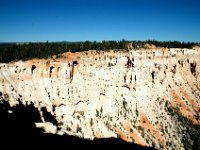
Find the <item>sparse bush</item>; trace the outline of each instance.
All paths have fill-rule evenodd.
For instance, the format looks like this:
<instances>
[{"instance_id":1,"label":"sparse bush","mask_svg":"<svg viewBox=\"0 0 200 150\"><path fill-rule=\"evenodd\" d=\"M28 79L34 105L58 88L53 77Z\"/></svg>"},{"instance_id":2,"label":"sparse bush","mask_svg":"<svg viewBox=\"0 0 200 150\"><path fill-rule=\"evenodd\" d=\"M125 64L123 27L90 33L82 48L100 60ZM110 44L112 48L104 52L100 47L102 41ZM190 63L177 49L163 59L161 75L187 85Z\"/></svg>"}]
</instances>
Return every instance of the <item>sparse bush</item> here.
<instances>
[{"instance_id":1,"label":"sparse bush","mask_svg":"<svg viewBox=\"0 0 200 150\"><path fill-rule=\"evenodd\" d=\"M67 131L71 131L71 129L68 125L66 129Z\"/></svg>"},{"instance_id":2,"label":"sparse bush","mask_svg":"<svg viewBox=\"0 0 200 150\"><path fill-rule=\"evenodd\" d=\"M200 120L200 116L198 112L197 113L195 116L196 119L199 120Z\"/></svg>"},{"instance_id":3,"label":"sparse bush","mask_svg":"<svg viewBox=\"0 0 200 150\"><path fill-rule=\"evenodd\" d=\"M128 105L126 101L124 99L123 103L123 107L126 111L127 109L127 105Z\"/></svg>"},{"instance_id":4,"label":"sparse bush","mask_svg":"<svg viewBox=\"0 0 200 150\"><path fill-rule=\"evenodd\" d=\"M110 67L114 66L110 61L108 64L108 67Z\"/></svg>"},{"instance_id":5,"label":"sparse bush","mask_svg":"<svg viewBox=\"0 0 200 150\"><path fill-rule=\"evenodd\" d=\"M105 123L105 124L108 129L110 130L111 128L111 126L108 121Z\"/></svg>"},{"instance_id":6,"label":"sparse bush","mask_svg":"<svg viewBox=\"0 0 200 150\"><path fill-rule=\"evenodd\" d=\"M96 117L99 117L100 115L99 116L99 112L96 108Z\"/></svg>"},{"instance_id":7,"label":"sparse bush","mask_svg":"<svg viewBox=\"0 0 200 150\"><path fill-rule=\"evenodd\" d=\"M142 126L141 126L138 126L138 130L142 131L143 133L144 129Z\"/></svg>"},{"instance_id":8,"label":"sparse bush","mask_svg":"<svg viewBox=\"0 0 200 150\"><path fill-rule=\"evenodd\" d=\"M193 122L187 118L182 115L179 110L180 109L174 108L168 104L166 104L166 105L168 109L167 109L170 115L171 114L174 118L178 119L176 121L177 126L177 130L181 130L179 132L183 135L182 139L181 139L185 149L196 149L200 148L200 126L198 125L193 124ZM182 129L183 127L187 129L183 130Z\"/></svg>"},{"instance_id":9,"label":"sparse bush","mask_svg":"<svg viewBox=\"0 0 200 150\"><path fill-rule=\"evenodd\" d=\"M100 112L100 116L101 116L103 112L103 108L101 106Z\"/></svg>"},{"instance_id":10,"label":"sparse bush","mask_svg":"<svg viewBox=\"0 0 200 150\"><path fill-rule=\"evenodd\" d=\"M136 110L136 116L140 115L139 114L137 107Z\"/></svg>"},{"instance_id":11,"label":"sparse bush","mask_svg":"<svg viewBox=\"0 0 200 150\"><path fill-rule=\"evenodd\" d=\"M78 115L77 114L77 119L80 120L80 116Z\"/></svg>"},{"instance_id":12,"label":"sparse bush","mask_svg":"<svg viewBox=\"0 0 200 150\"><path fill-rule=\"evenodd\" d=\"M93 120L94 119L90 118L90 126L93 126Z\"/></svg>"}]
</instances>

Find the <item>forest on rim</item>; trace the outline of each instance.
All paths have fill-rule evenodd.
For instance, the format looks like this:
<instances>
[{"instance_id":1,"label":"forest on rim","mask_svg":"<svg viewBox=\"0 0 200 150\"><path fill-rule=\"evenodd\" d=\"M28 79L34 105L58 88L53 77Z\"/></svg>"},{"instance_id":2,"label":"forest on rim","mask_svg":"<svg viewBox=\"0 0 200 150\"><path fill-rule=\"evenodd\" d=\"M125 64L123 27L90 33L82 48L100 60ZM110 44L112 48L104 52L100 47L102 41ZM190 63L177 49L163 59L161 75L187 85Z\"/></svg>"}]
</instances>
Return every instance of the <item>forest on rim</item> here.
<instances>
[{"instance_id":1,"label":"forest on rim","mask_svg":"<svg viewBox=\"0 0 200 150\"><path fill-rule=\"evenodd\" d=\"M66 52L77 52L91 50L97 50L108 51L112 49L113 50L127 50L127 43L132 43L134 49L143 48L144 45L148 43L149 44L153 44L158 47L175 48L191 48L196 45L200 47L200 43L190 42L168 41L158 41L154 40L140 41L132 41L124 40L116 41L112 40L114 41L103 41L99 42L95 41L71 42L47 42L49 41L43 42L36 42L14 43L0 43L0 63L7 63L13 61L22 60L26 60L34 58L46 58Z\"/></svg>"}]
</instances>

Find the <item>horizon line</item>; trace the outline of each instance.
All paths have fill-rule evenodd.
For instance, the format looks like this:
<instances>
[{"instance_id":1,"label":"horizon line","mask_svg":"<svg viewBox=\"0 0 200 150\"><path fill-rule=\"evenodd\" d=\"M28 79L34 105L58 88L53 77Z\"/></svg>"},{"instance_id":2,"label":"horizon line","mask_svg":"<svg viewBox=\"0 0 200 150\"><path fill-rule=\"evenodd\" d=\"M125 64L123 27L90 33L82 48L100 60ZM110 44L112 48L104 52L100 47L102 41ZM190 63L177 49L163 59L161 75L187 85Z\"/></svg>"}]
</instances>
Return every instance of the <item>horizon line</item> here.
<instances>
[{"instance_id":1,"label":"horizon line","mask_svg":"<svg viewBox=\"0 0 200 150\"><path fill-rule=\"evenodd\" d=\"M71 41L71 43L78 42L87 42L85 41L92 42L101 42L106 41L104 42L115 41L120 41L135 42L146 42L150 41L163 42L173 42L188 43L200 43L200 41L189 41L173 40L157 40L153 39L141 40L128 40L123 38L119 40L110 40L112 39L108 40L76 40L78 41L70 40L72 41L68 40L54 40L56 41L48 40L43 41L45 40L38 41L40 40L36 41L0 41L1 45L3 43L48 43L46 42L51 43L55 43L64 42L62 43L66 42L70 43Z\"/></svg>"}]
</instances>

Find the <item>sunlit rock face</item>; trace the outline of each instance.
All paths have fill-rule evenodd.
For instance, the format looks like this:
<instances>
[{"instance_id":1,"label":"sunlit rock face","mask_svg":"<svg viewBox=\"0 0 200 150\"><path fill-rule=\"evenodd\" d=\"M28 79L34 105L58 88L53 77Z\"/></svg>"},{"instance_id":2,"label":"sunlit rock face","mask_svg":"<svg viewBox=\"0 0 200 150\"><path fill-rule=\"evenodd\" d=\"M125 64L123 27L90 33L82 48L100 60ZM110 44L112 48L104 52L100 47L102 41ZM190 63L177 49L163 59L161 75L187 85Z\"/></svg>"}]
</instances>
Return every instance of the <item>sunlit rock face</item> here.
<instances>
[{"instance_id":1,"label":"sunlit rock face","mask_svg":"<svg viewBox=\"0 0 200 150\"><path fill-rule=\"evenodd\" d=\"M20 100L24 105L33 102L35 107L40 111L40 115L43 121L36 123L37 127L44 128L46 132L58 134L67 134L89 139L109 137L119 137L126 141L136 143L145 146L155 147L156 149L165 148L179 149L183 148L182 136L178 132L176 122L167 110L168 106L175 108L178 107L181 114L190 120L195 124L200 125L200 122L196 116L200 114L200 51L196 49L158 49L139 50L99 52L94 50L77 53L65 53L58 58L54 57L50 59L36 59L23 62L21 61L4 64L0 64L0 83L1 99L8 100L11 106L17 105ZM45 119L45 116L43 108L55 118L56 123Z\"/></svg>"}]
</instances>

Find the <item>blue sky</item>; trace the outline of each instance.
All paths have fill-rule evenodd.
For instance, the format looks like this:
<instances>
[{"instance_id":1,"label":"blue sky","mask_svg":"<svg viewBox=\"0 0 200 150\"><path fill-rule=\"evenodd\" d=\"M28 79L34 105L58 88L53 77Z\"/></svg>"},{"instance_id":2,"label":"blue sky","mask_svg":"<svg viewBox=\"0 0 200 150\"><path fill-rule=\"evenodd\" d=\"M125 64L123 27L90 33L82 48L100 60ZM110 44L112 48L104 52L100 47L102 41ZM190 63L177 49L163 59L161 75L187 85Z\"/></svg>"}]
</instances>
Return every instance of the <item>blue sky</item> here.
<instances>
[{"instance_id":1,"label":"blue sky","mask_svg":"<svg viewBox=\"0 0 200 150\"><path fill-rule=\"evenodd\" d=\"M123 39L132 40L147 40L152 39L161 41L166 40L171 40L200 42L200 0L70 0L0 0L0 42L22 42L53 41L82 41L89 40L93 41L110 40L119 40Z\"/></svg>"}]
</instances>

